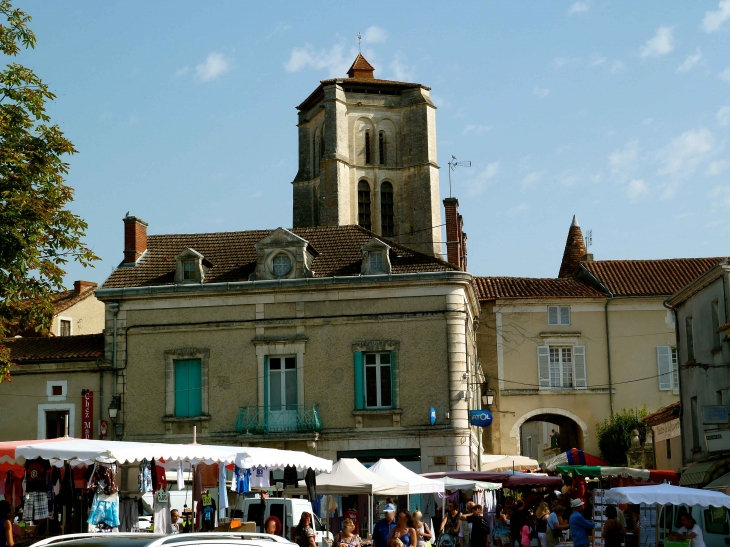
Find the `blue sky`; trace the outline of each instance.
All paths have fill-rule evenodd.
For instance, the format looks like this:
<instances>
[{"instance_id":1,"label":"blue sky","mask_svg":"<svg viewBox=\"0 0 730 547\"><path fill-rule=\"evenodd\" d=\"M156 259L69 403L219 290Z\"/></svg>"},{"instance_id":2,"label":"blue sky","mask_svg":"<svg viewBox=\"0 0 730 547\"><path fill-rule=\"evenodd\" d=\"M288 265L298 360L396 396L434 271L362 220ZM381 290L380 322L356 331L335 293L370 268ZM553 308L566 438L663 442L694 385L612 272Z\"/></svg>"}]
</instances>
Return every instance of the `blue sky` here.
<instances>
[{"instance_id":1,"label":"blue sky","mask_svg":"<svg viewBox=\"0 0 730 547\"><path fill-rule=\"evenodd\" d=\"M70 264L67 281L81 278L102 282L122 258L123 216L127 211L148 221L151 234L223 231L291 226L291 182L297 171L296 106L325 78L344 74L357 53L357 32L363 33L363 52L376 69L376 77L420 82L431 87L437 107L437 129L442 198L448 195L447 161L452 154L474 165L454 172L454 194L459 198L468 236L469 268L475 274L556 277L572 215L576 214L584 230L592 228L595 259L630 259L728 255L730 176L730 0L699 2L560 1L542 2L320 2L316 3L219 1L211 2L52 2L25 0L16 4L33 15L32 27L40 41L36 49L23 54L19 61L35 69L59 96L50 113L80 151L72 160L68 183L77 190L72 210L89 221L88 242L103 259L92 271Z\"/></svg>"}]
</instances>

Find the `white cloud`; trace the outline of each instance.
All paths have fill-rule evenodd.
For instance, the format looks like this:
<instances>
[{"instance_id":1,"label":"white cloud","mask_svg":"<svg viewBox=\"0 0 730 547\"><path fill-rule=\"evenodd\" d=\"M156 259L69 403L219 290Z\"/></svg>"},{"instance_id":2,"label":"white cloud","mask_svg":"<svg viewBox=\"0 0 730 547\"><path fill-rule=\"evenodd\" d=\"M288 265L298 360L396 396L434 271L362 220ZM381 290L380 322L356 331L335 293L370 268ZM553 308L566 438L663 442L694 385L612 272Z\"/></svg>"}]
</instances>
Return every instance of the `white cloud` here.
<instances>
[{"instance_id":1,"label":"white cloud","mask_svg":"<svg viewBox=\"0 0 730 547\"><path fill-rule=\"evenodd\" d=\"M675 138L663 149L658 152L658 159L662 165L657 172L660 175L668 176L670 180L662 197L665 199L673 197L682 179L692 174L714 149L714 135L706 127L687 131Z\"/></svg>"},{"instance_id":2,"label":"white cloud","mask_svg":"<svg viewBox=\"0 0 730 547\"><path fill-rule=\"evenodd\" d=\"M632 179L628 184L625 191L628 198L632 201L636 201L640 198L647 194L649 191L647 183L642 179Z\"/></svg>"},{"instance_id":3,"label":"white cloud","mask_svg":"<svg viewBox=\"0 0 730 547\"><path fill-rule=\"evenodd\" d=\"M710 197L720 200L718 201L720 202L714 205L730 205L730 187L726 186L716 186L710 194Z\"/></svg>"},{"instance_id":4,"label":"white cloud","mask_svg":"<svg viewBox=\"0 0 730 547\"><path fill-rule=\"evenodd\" d=\"M640 56L642 59L659 57L669 53L674 49L674 40L672 27L659 27L654 36L646 41L645 45L640 48Z\"/></svg>"},{"instance_id":5,"label":"white cloud","mask_svg":"<svg viewBox=\"0 0 730 547\"><path fill-rule=\"evenodd\" d=\"M362 39L364 43L376 44L377 43L383 43L387 41L387 34L385 30L379 27L375 26L369 26L366 30L362 35Z\"/></svg>"},{"instance_id":6,"label":"white cloud","mask_svg":"<svg viewBox=\"0 0 730 547\"><path fill-rule=\"evenodd\" d=\"M516 206L509 209L505 212L506 216L511 216L509 217L515 216L524 211L528 209L528 206L524 203L520 203L520 204Z\"/></svg>"},{"instance_id":7,"label":"white cloud","mask_svg":"<svg viewBox=\"0 0 730 547\"><path fill-rule=\"evenodd\" d=\"M138 117L135 115L131 115L128 121L129 125L139 125L140 121Z\"/></svg>"},{"instance_id":8,"label":"white cloud","mask_svg":"<svg viewBox=\"0 0 730 547\"><path fill-rule=\"evenodd\" d=\"M400 53L396 53L394 58L390 65L391 70L395 79L399 81L413 81L415 78L415 66L410 66L405 63L403 55Z\"/></svg>"},{"instance_id":9,"label":"white cloud","mask_svg":"<svg viewBox=\"0 0 730 547\"><path fill-rule=\"evenodd\" d=\"M724 22L730 19L730 0L721 0L718 5L719 10L713 11L707 11L701 25L703 29L706 33L711 33L720 29Z\"/></svg>"},{"instance_id":10,"label":"white cloud","mask_svg":"<svg viewBox=\"0 0 730 547\"><path fill-rule=\"evenodd\" d=\"M200 81L204 82L213 80L221 76L230 70L230 63L222 54L215 52L211 52L204 62L196 66L196 76Z\"/></svg>"},{"instance_id":11,"label":"white cloud","mask_svg":"<svg viewBox=\"0 0 730 547\"><path fill-rule=\"evenodd\" d=\"M718 111L716 117L719 125L724 126L730 125L730 106L722 106Z\"/></svg>"},{"instance_id":12,"label":"white cloud","mask_svg":"<svg viewBox=\"0 0 730 547\"><path fill-rule=\"evenodd\" d=\"M563 57L557 57L555 58L554 58L552 63L555 68L561 68L568 63L568 59L567 59Z\"/></svg>"},{"instance_id":13,"label":"white cloud","mask_svg":"<svg viewBox=\"0 0 730 547\"><path fill-rule=\"evenodd\" d=\"M185 76L189 71L189 67L185 66L180 68L174 73L175 78L179 78Z\"/></svg>"},{"instance_id":14,"label":"white cloud","mask_svg":"<svg viewBox=\"0 0 730 547\"><path fill-rule=\"evenodd\" d=\"M594 54L591 58L591 66L598 66L602 65L607 61L607 57L602 57L597 54Z\"/></svg>"},{"instance_id":15,"label":"white cloud","mask_svg":"<svg viewBox=\"0 0 730 547\"><path fill-rule=\"evenodd\" d=\"M467 181L467 193L471 196L477 195L483 192L490 180L496 176L499 170L499 162L488 163L485 169L479 172L476 176Z\"/></svg>"},{"instance_id":16,"label":"white cloud","mask_svg":"<svg viewBox=\"0 0 730 547\"><path fill-rule=\"evenodd\" d=\"M625 67L624 63L622 61L616 60L612 63L612 65L610 71L613 74L618 74L624 71Z\"/></svg>"},{"instance_id":17,"label":"white cloud","mask_svg":"<svg viewBox=\"0 0 730 547\"><path fill-rule=\"evenodd\" d=\"M726 160L720 160L718 161L714 161L709 164L704 174L710 176L715 176L719 175L726 170L730 166L730 162Z\"/></svg>"},{"instance_id":18,"label":"white cloud","mask_svg":"<svg viewBox=\"0 0 730 547\"><path fill-rule=\"evenodd\" d=\"M345 47L344 42L338 42L329 49L316 50L309 42L302 47L296 47L293 49L289 59L285 64L285 69L289 72L297 72L305 68L322 69L327 69L330 76L344 76L357 54L357 49L350 50L350 55L345 56Z\"/></svg>"},{"instance_id":19,"label":"white cloud","mask_svg":"<svg viewBox=\"0 0 730 547\"><path fill-rule=\"evenodd\" d=\"M730 67L728 67L718 74L718 77L724 81L729 82L730 82Z\"/></svg>"},{"instance_id":20,"label":"white cloud","mask_svg":"<svg viewBox=\"0 0 730 547\"><path fill-rule=\"evenodd\" d=\"M569 7L568 11L568 15L572 15L572 14L585 12L589 10L589 3L586 1L576 1Z\"/></svg>"},{"instance_id":21,"label":"white cloud","mask_svg":"<svg viewBox=\"0 0 730 547\"><path fill-rule=\"evenodd\" d=\"M471 134L481 135L491 130L492 126L471 124L466 127L463 132L464 135Z\"/></svg>"},{"instance_id":22,"label":"white cloud","mask_svg":"<svg viewBox=\"0 0 730 547\"><path fill-rule=\"evenodd\" d=\"M532 171L522 180L521 184L523 188L531 187L532 186L541 179L544 173L543 171L537 172L539 171Z\"/></svg>"},{"instance_id":23,"label":"white cloud","mask_svg":"<svg viewBox=\"0 0 730 547\"><path fill-rule=\"evenodd\" d=\"M688 55L685 59L683 63L677 68L676 72L686 72L690 70L696 66L700 62L702 58L702 54L699 47L694 55Z\"/></svg>"},{"instance_id":24,"label":"white cloud","mask_svg":"<svg viewBox=\"0 0 730 547\"><path fill-rule=\"evenodd\" d=\"M548 96L550 92L550 89L538 87L533 88L533 95L534 95L539 98L542 99Z\"/></svg>"},{"instance_id":25,"label":"white cloud","mask_svg":"<svg viewBox=\"0 0 730 547\"><path fill-rule=\"evenodd\" d=\"M626 144L623 149L616 150L611 154L609 156L609 166L612 172L619 175L629 172L634 167L638 157L639 145L638 140L633 140Z\"/></svg>"},{"instance_id":26,"label":"white cloud","mask_svg":"<svg viewBox=\"0 0 730 547\"><path fill-rule=\"evenodd\" d=\"M642 124L645 125L649 125L653 122L653 118L649 117L642 120Z\"/></svg>"},{"instance_id":27,"label":"white cloud","mask_svg":"<svg viewBox=\"0 0 730 547\"><path fill-rule=\"evenodd\" d=\"M435 106L439 108L447 108L451 106L450 102L437 95L431 94L430 97Z\"/></svg>"}]
</instances>

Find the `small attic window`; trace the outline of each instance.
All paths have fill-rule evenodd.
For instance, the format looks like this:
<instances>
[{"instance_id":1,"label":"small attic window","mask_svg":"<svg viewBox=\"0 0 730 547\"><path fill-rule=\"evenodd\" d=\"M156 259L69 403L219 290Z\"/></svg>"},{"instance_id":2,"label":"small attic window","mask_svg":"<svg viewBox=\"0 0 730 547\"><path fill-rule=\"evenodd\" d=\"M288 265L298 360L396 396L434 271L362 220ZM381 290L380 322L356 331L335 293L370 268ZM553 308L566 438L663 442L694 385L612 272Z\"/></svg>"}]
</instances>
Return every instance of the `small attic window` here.
<instances>
[{"instance_id":1,"label":"small attic window","mask_svg":"<svg viewBox=\"0 0 730 547\"><path fill-rule=\"evenodd\" d=\"M272 265L273 271L275 276L280 278L285 276L291 271L292 267L292 263L291 258L286 254L282 253L273 258Z\"/></svg>"},{"instance_id":2,"label":"small attic window","mask_svg":"<svg viewBox=\"0 0 730 547\"><path fill-rule=\"evenodd\" d=\"M371 273L379 272L383 272L383 254L382 250L377 252L369 252L369 263L370 261L369 268Z\"/></svg>"},{"instance_id":3,"label":"small attic window","mask_svg":"<svg viewBox=\"0 0 730 547\"><path fill-rule=\"evenodd\" d=\"M196 279L196 275L197 265L195 261L191 260L186 260L182 262L183 270L183 281L192 281Z\"/></svg>"}]
</instances>

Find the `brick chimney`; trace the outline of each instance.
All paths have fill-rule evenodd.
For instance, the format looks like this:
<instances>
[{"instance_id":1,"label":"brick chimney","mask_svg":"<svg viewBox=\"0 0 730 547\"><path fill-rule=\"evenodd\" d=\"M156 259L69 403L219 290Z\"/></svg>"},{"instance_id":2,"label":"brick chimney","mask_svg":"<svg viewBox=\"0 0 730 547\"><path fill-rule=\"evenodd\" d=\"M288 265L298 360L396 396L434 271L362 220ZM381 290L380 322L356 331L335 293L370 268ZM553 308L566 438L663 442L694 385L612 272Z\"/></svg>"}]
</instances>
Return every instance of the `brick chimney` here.
<instances>
[{"instance_id":1,"label":"brick chimney","mask_svg":"<svg viewBox=\"0 0 730 547\"><path fill-rule=\"evenodd\" d=\"M98 287L97 283L88 281L78 280L74 282L74 293L79 294L88 290L93 289Z\"/></svg>"},{"instance_id":2,"label":"brick chimney","mask_svg":"<svg viewBox=\"0 0 730 547\"><path fill-rule=\"evenodd\" d=\"M467 264L466 255L466 235L463 230L463 218L458 212L459 203L457 198L450 197L443 200L445 211L446 229L447 261L451 264L456 266L461 270L466 271Z\"/></svg>"},{"instance_id":3,"label":"brick chimney","mask_svg":"<svg viewBox=\"0 0 730 547\"><path fill-rule=\"evenodd\" d=\"M147 249L147 228L148 224L142 220L136 217L128 215L124 217L124 265L134 265L137 261Z\"/></svg>"},{"instance_id":4,"label":"brick chimney","mask_svg":"<svg viewBox=\"0 0 730 547\"><path fill-rule=\"evenodd\" d=\"M560 278L573 277L578 271L580 261L588 259L587 251L583 235L575 215L574 216L569 231L566 243L563 257L558 276Z\"/></svg>"}]
</instances>

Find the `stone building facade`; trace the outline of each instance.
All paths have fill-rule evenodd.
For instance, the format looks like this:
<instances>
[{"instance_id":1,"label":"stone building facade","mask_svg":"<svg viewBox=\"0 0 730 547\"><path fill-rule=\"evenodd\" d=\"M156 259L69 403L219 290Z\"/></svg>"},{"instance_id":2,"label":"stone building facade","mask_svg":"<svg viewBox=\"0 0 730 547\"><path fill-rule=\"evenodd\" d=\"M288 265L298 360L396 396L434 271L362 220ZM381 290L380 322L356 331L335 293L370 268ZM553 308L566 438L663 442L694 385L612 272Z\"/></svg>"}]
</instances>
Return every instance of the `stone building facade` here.
<instances>
[{"instance_id":1,"label":"stone building facade","mask_svg":"<svg viewBox=\"0 0 730 547\"><path fill-rule=\"evenodd\" d=\"M345 78L323 80L313 93L299 105L299 170L293 182L293 224L294 228L318 226L359 225L375 233L428 254L441 257L441 216L436 142L435 107L429 95L429 88L420 84L375 79L373 67L359 54Z\"/></svg>"}]
</instances>

